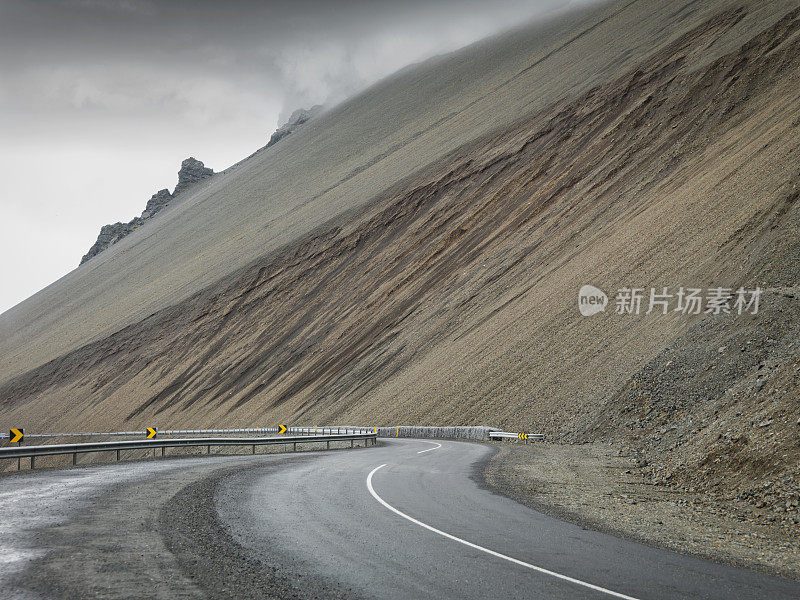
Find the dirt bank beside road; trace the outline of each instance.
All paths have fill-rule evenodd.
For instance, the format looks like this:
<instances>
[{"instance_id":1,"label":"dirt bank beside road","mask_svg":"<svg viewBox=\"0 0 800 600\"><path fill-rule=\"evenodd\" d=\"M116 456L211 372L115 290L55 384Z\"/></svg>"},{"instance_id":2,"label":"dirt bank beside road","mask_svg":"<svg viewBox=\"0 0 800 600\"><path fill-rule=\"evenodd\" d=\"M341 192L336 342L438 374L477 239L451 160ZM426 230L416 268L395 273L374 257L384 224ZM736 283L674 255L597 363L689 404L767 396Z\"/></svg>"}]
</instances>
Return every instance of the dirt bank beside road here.
<instances>
[{"instance_id":1,"label":"dirt bank beside road","mask_svg":"<svg viewBox=\"0 0 800 600\"><path fill-rule=\"evenodd\" d=\"M757 509L744 503L736 504L718 502L709 496L650 483L642 474L635 458L626 455L612 444L590 444L568 445L541 443L527 445L505 443L485 468L485 480L495 489L528 506L563 519L622 537L736 566L768 572L800 581L800 513L795 521L777 518L768 507Z\"/></svg>"}]
</instances>

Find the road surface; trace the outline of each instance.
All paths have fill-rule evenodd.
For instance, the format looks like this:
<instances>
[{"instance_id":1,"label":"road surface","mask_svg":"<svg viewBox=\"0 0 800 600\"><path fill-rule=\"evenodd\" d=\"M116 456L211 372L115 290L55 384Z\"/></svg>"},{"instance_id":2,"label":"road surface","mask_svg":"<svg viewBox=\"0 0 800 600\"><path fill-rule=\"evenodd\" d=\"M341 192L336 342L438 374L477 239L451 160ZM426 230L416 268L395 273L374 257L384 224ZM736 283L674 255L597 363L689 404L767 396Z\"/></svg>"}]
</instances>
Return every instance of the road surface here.
<instances>
[{"instance_id":1,"label":"road surface","mask_svg":"<svg viewBox=\"0 0 800 600\"><path fill-rule=\"evenodd\" d=\"M570 600L615 598L770 599L800 598L800 584L644 546L550 518L493 492L482 483L479 470L492 451L485 445L450 441L390 440L375 448L267 456L181 459L6 476L0 506L4 558L0 562L0 586L17 598L141 597L180 598L381 598L390 599L519 597Z\"/></svg>"}]
</instances>

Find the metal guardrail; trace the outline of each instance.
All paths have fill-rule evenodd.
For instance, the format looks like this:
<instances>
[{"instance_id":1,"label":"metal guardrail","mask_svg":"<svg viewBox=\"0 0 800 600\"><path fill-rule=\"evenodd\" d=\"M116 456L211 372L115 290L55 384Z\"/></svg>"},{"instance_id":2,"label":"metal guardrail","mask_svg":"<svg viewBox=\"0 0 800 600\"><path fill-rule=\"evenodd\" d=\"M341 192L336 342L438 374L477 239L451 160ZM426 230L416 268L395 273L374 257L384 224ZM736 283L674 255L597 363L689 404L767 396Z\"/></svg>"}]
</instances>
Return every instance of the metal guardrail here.
<instances>
[{"instance_id":1,"label":"metal guardrail","mask_svg":"<svg viewBox=\"0 0 800 600\"><path fill-rule=\"evenodd\" d=\"M180 435L213 434L256 433L278 433L278 427L255 427L253 428L219 429L197 429L175 430L158 430L158 435ZM56 433L25 433L25 439L38 438L75 437L127 437L142 436L145 430L133 430L131 431L97 432L78 432ZM7 439L9 434L0 433L0 439Z\"/></svg>"},{"instance_id":2,"label":"metal guardrail","mask_svg":"<svg viewBox=\"0 0 800 600\"><path fill-rule=\"evenodd\" d=\"M507 438L512 439L533 440L543 440L546 435L539 433L515 433L499 431L493 431L488 434L490 439L502 439Z\"/></svg>"},{"instance_id":3,"label":"metal guardrail","mask_svg":"<svg viewBox=\"0 0 800 600\"><path fill-rule=\"evenodd\" d=\"M221 434L225 435L234 434L279 433L279 427L253 427L249 428L207 429L157 429L157 435L186 435ZM53 438L62 437L132 437L144 435L145 430L135 430L131 431L99 432L38 433L25 433L25 439ZM372 433L374 428L370 428L346 426L327 426L325 427L286 427L286 433L308 434L332 434ZM8 433L0 433L0 440L5 440L10 438Z\"/></svg>"},{"instance_id":4,"label":"metal guardrail","mask_svg":"<svg viewBox=\"0 0 800 600\"><path fill-rule=\"evenodd\" d=\"M161 456L165 456L165 449L172 447L207 447L207 454L211 454L211 448L217 446L252 446L252 453L256 455L256 447L266 445L285 445L292 444L293 451L297 451L297 444L310 443L325 443L329 450L331 442L349 441L352 448L356 441L363 440L366 445L375 445L378 437L373 433L359 433L316 435L312 433L307 435L293 436L246 438L188 438L154 439L96 442L9 447L0 448L0 458L17 458L19 470L21 458L31 458L31 469L35 468L35 458L41 456L64 455L73 454L73 465L77 465L77 455L83 453L116 451L116 459L120 461L120 452L127 450L154 450L161 448Z\"/></svg>"},{"instance_id":5,"label":"metal guardrail","mask_svg":"<svg viewBox=\"0 0 800 600\"><path fill-rule=\"evenodd\" d=\"M375 428L353 427L340 427L333 426L329 427L287 427L287 433L310 434L336 435L343 434L368 434L373 435L376 433Z\"/></svg>"}]
</instances>

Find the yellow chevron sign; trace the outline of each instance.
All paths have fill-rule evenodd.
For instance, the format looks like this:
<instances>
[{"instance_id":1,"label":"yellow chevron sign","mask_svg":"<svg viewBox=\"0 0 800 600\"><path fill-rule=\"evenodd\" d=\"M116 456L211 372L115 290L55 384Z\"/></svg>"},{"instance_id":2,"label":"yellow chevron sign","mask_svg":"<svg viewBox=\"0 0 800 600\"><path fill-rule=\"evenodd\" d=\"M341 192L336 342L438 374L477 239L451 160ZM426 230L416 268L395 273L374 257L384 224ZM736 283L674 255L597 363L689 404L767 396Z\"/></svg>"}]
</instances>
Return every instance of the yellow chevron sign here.
<instances>
[{"instance_id":1,"label":"yellow chevron sign","mask_svg":"<svg viewBox=\"0 0 800 600\"><path fill-rule=\"evenodd\" d=\"M24 436L24 430L22 429L10 428L10 443L20 443Z\"/></svg>"},{"instance_id":2,"label":"yellow chevron sign","mask_svg":"<svg viewBox=\"0 0 800 600\"><path fill-rule=\"evenodd\" d=\"M279 425L278 428L278 432L279 434L283 434L287 431L287 427L284 425Z\"/></svg>"},{"instance_id":3,"label":"yellow chevron sign","mask_svg":"<svg viewBox=\"0 0 800 600\"><path fill-rule=\"evenodd\" d=\"M518 436L519 439L522 439L527 440L528 438L528 434L526 433L519 433Z\"/></svg>"},{"instance_id":4,"label":"yellow chevron sign","mask_svg":"<svg viewBox=\"0 0 800 600\"><path fill-rule=\"evenodd\" d=\"M157 429L151 427L147 427L145 432L146 434L146 438L149 439L155 438L157 435Z\"/></svg>"}]
</instances>

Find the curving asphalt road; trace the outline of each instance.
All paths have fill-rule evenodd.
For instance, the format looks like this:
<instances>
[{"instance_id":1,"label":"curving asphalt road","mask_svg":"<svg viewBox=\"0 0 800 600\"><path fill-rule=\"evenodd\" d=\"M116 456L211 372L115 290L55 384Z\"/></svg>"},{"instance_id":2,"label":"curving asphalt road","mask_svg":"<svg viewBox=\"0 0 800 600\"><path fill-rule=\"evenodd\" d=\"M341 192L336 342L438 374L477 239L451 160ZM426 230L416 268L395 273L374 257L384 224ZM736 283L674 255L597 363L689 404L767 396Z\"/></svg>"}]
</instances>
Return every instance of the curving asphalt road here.
<instances>
[{"instance_id":1,"label":"curving asphalt road","mask_svg":"<svg viewBox=\"0 0 800 600\"><path fill-rule=\"evenodd\" d=\"M481 483L480 467L493 451L488 446L454 441L390 440L375 448L290 455L166 461L38 473L3 478L17 489L17 496L0 496L4 546L0 566L0 586L20 598L140 597L187 598L380 598L391 599L519 597L569 600L610 598L775 599L800 597L798 583L671 553L584 529L538 513L490 490ZM37 489L44 490L35 504L22 500Z\"/></svg>"},{"instance_id":2,"label":"curving asphalt road","mask_svg":"<svg viewBox=\"0 0 800 600\"><path fill-rule=\"evenodd\" d=\"M374 451L331 455L271 474L242 473L228 480L218 496L219 515L230 526L234 537L258 555L279 550L309 573L336 580L368 597L390 599L523 597L572 600L612 598L771 599L800 597L800 584L655 549L568 524L525 507L482 486L476 468L492 451L485 445L447 441L392 440Z\"/></svg>"}]
</instances>

